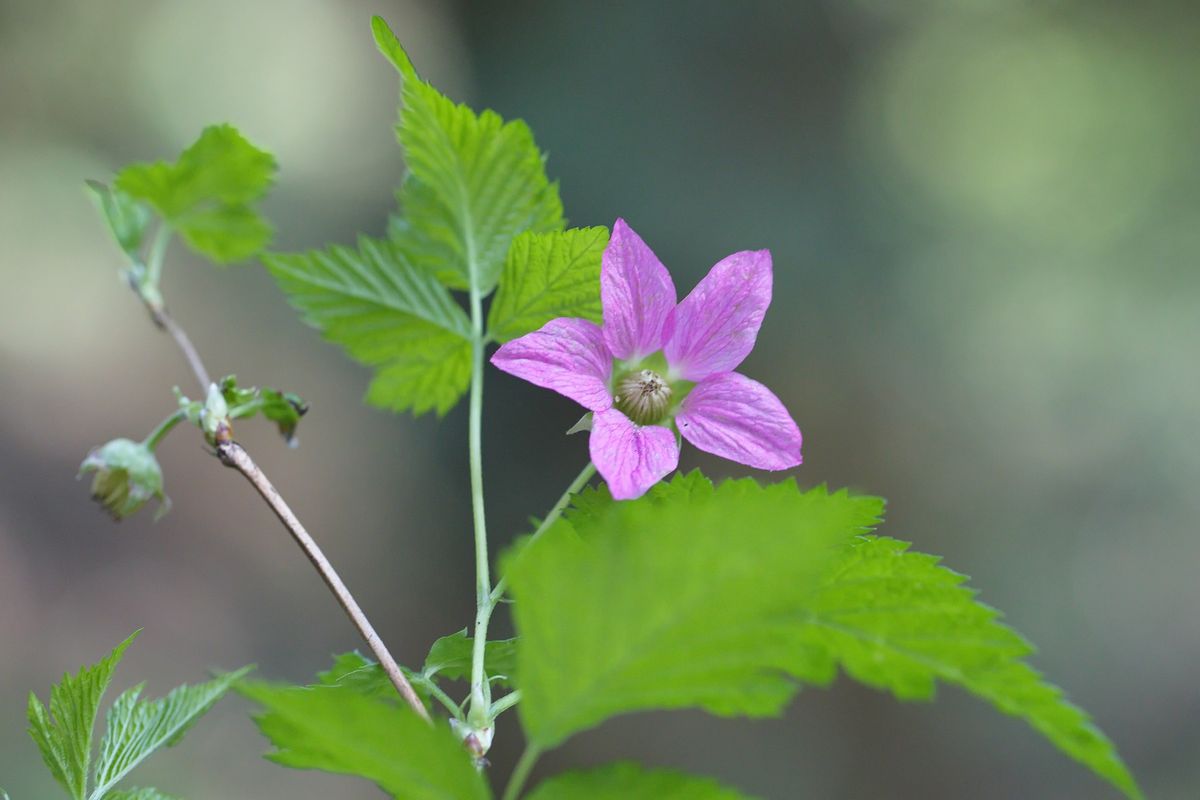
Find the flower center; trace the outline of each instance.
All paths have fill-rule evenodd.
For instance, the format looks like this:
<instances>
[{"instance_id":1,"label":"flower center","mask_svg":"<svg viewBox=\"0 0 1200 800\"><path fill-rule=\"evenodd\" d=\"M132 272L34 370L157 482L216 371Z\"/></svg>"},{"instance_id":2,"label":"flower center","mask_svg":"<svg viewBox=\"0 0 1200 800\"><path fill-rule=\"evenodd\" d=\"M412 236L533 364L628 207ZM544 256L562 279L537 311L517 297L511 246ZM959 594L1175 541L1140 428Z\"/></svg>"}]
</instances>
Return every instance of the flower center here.
<instances>
[{"instance_id":1,"label":"flower center","mask_svg":"<svg viewBox=\"0 0 1200 800\"><path fill-rule=\"evenodd\" d=\"M665 414L671 397L671 389L665 380L655 372L645 369L631 373L618 383L614 405L636 424L645 425L659 422Z\"/></svg>"}]
</instances>

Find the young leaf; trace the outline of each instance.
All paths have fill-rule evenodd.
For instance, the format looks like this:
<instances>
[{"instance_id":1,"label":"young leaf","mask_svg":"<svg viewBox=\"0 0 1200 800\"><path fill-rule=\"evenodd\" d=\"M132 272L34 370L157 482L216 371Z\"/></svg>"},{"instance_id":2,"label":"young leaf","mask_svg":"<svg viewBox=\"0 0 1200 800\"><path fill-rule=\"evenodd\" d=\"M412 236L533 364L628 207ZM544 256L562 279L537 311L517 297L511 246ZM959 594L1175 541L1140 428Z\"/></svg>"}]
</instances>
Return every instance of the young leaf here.
<instances>
[{"instance_id":1,"label":"young leaf","mask_svg":"<svg viewBox=\"0 0 1200 800\"><path fill-rule=\"evenodd\" d=\"M491 337L502 343L538 329L550 320L561 317L583 318L598 322L601 318L600 287L601 256L608 242L608 230L602 226L541 234L525 233L515 239L508 252L499 289L490 309L488 327Z\"/></svg>"},{"instance_id":2,"label":"young leaf","mask_svg":"<svg viewBox=\"0 0 1200 800\"><path fill-rule=\"evenodd\" d=\"M118 189L113 189L98 181L90 180L85 183L110 231L119 245L134 262L140 260L139 252L151 215L147 207Z\"/></svg>"},{"instance_id":3,"label":"young leaf","mask_svg":"<svg viewBox=\"0 0 1200 800\"><path fill-rule=\"evenodd\" d=\"M28 706L29 731L52 775L74 800L82 800L86 796L93 730L100 701L125 650L141 631L136 631L96 664L82 667L75 676L65 675L51 690L49 710L31 693Z\"/></svg>"},{"instance_id":4,"label":"young leaf","mask_svg":"<svg viewBox=\"0 0 1200 800\"><path fill-rule=\"evenodd\" d=\"M351 357L378 370L366 397L370 404L399 411L411 409L418 415L434 408L440 416L453 407L469 385L471 348L469 320L444 287L432 275L416 268L395 243L362 237L357 250L337 246L301 254L268 254L262 259L294 307L328 339L343 346Z\"/></svg>"},{"instance_id":5,"label":"young leaf","mask_svg":"<svg viewBox=\"0 0 1200 800\"><path fill-rule=\"evenodd\" d=\"M105 795L101 800L177 800L179 799L153 788L135 788L128 790L114 790Z\"/></svg>"},{"instance_id":6,"label":"young leaf","mask_svg":"<svg viewBox=\"0 0 1200 800\"><path fill-rule=\"evenodd\" d=\"M558 231L563 227L562 207L557 188L546 177L543 158L523 120L506 122L491 110L477 114L465 105L456 105L418 76L402 46L381 18L374 17L371 24L378 48L400 72L402 106L396 135L404 149L409 173L400 189L399 198L406 224L401 226L405 246L412 249L416 261L427 267L451 288L475 288L484 296L494 288L513 237L524 231Z\"/></svg>"},{"instance_id":7,"label":"young leaf","mask_svg":"<svg viewBox=\"0 0 1200 800\"><path fill-rule=\"evenodd\" d=\"M901 700L931 699L937 679L960 686L990 702L1002 712L1023 718L1062 751L1087 766L1133 799L1142 794L1110 741L1083 711L1066 700L1064 694L1023 661L1034 649L1012 629L999 622L1000 613L974 600L975 592L964 585L966 578L940 565L937 557L908 551L908 543L884 537L864 537L855 541L803 612L803 656L796 664L796 675L821 685L832 680L838 666L859 682L889 691Z\"/></svg>"},{"instance_id":8,"label":"young leaf","mask_svg":"<svg viewBox=\"0 0 1200 800\"><path fill-rule=\"evenodd\" d=\"M655 708L699 707L717 714L762 716L778 713L796 687L781 671L793 651L788 636L789 619L815 589L837 546L873 525L882 509L881 500L817 489L802 494L791 481L764 488L749 480L727 482L715 489L701 478L685 475L635 501L592 506L592 512L569 515L506 558L502 564L513 595L518 640L517 685L522 692L520 715L530 741L541 748L554 747L571 735L618 714Z\"/></svg>"},{"instance_id":9,"label":"young leaf","mask_svg":"<svg viewBox=\"0 0 1200 800\"><path fill-rule=\"evenodd\" d=\"M649 769L632 762L622 762L586 770L574 771L558 775L543 782L528 796L528 800L609 800L617 798L624 800L752 800L749 796L722 786L713 780L664 769Z\"/></svg>"},{"instance_id":10,"label":"young leaf","mask_svg":"<svg viewBox=\"0 0 1200 800\"><path fill-rule=\"evenodd\" d=\"M474 654L475 640L466 634L468 629L464 628L459 632L444 636L433 643L425 660L425 667L420 671L428 678L439 675L450 680L457 680L469 677L471 673L471 659ZM497 639L487 643L483 649L483 668L490 678L504 677L496 682L503 686L512 685L512 676L517 667L517 639Z\"/></svg>"},{"instance_id":11,"label":"young leaf","mask_svg":"<svg viewBox=\"0 0 1200 800\"><path fill-rule=\"evenodd\" d=\"M300 688L256 683L239 685L239 690L266 710L255 718L263 734L277 747L267 758L285 766L304 769L315 769L367 778L395 798L426 800L485 800L491 795L464 747L444 723L428 724L406 707L380 701L354 692L330 688Z\"/></svg>"},{"instance_id":12,"label":"young leaf","mask_svg":"<svg viewBox=\"0 0 1200 800\"><path fill-rule=\"evenodd\" d=\"M273 229L252 207L263 196L273 181L276 165L273 155L254 147L230 124L207 127L198 139L173 164L164 161L129 165L116 177L116 187L130 196L149 203L191 248L220 264L248 259L268 244Z\"/></svg>"},{"instance_id":13,"label":"young leaf","mask_svg":"<svg viewBox=\"0 0 1200 800\"><path fill-rule=\"evenodd\" d=\"M143 686L139 685L124 692L114 703L107 714L107 726L95 772L95 788L90 797L99 800L134 768L160 747L176 745L187 730L223 696L234 683L250 671L250 666L224 674L211 681L193 686L181 685L162 698L154 701L139 699Z\"/></svg>"}]
</instances>

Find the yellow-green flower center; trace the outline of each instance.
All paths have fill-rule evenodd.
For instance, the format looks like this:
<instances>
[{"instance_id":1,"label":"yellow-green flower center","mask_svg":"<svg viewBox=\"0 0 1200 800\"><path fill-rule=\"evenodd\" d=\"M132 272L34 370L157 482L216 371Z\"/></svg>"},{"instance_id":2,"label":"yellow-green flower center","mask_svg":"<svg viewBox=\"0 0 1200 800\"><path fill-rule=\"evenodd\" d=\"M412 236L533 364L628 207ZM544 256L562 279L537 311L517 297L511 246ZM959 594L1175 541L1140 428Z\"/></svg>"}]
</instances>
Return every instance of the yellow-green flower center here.
<instances>
[{"instance_id":1,"label":"yellow-green flower center","mask_svg":"<svg viewBox=\"0 0 1200 800\"><path fill-rule=\"evenodd\" d=\"M637 424L644 425L656 423L662 420L668 408L672 392L666 380L652 370L644 369L630 373L617 384L614 406Z\"/></svg>"}]
</instances>

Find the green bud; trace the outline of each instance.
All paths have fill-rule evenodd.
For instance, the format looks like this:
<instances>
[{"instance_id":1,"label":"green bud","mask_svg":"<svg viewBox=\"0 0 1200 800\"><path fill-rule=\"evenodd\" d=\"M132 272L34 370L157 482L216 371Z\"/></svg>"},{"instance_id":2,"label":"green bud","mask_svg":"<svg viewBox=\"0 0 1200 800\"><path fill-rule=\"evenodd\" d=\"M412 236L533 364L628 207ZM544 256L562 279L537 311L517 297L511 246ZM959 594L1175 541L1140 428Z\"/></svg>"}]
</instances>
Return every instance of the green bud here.
<instances>
[{"instance_id":1,"label":"green bud","mask_svg":"<svg viewBox=\"0 0 1200 800\"><path fill-rule=\"evenodd\" d=\"M160 502L156 519L166 513L171 503L163 491L163 475L159 464L150 449L143 444L122 438L114 440L90 452L80 466L80 477L86 473L95 473L91 487L92 497L116 520L124 519L137 511L153 497Z\"/></svg>"},{"instance_id":2,"label":"green bud","mask_svg":"<svg viewBox=\"0 0 1200 800\"><path fill-rule=\"evenodd\" d=\"M232 437L232 428L228 417L229 411L228 405L222 390L216 383L210 384L204 407L200 415L202 429L209 444L215 446L219 443L230 441Z\"/></svg>"}]
</instances>

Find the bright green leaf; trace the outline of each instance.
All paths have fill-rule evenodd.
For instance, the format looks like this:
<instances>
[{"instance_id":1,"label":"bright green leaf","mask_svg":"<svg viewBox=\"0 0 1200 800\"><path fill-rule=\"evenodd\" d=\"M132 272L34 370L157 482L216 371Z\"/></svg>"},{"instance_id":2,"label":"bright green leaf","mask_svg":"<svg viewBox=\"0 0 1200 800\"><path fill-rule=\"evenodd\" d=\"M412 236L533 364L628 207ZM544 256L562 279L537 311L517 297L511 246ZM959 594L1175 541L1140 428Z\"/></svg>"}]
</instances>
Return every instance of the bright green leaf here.
<instances>
[{"instance_id":1,"label":"bright green leaf","mask_svg":"<svg viewBox=\"0 0 1200 800\"><path fill-rule=\"evenodd\" d=\"M546 177L543 159L525 122L518 120L506 122L491 110L477 114L465 105L457 105L419 78L403 48L382 19L375 17L371 22L378 48L400 72L402 107L396 135L404 149L409 173L398 194L405 223L400 229L405 245L422 266L431 270L450 287L464 289L474 287L484 296L496 286L510 243L522 231L554 232L563 226L561 201L556 187Z\"/></svg>"},{"instance_id":2,"label":"bright green leaf","mask_svg":"<svg viewBox=\"0 0 1200 800\"><path fill-rule=\"evenodd\" d=\"M439 638L432 646L423 668L423 674L428 677L439 676L450 680L467 679L471 674L474 641L465 628L459 632ZM516 666L517 639L487 641L485 648L485 670L489 677L504 676L504 680L495 682L504 685L510 685Z\"/></svg>"},{"instance_id":3,"label":"bright green leaf","mask_svg":"<svg viewBox=\"0 0 1200 800\"><path fill-rule=\"evenodd\" d=\"M128 790L113 790L103 797L103 800L177 800L179 799L153 788L135 788Z\"/></svg>"},{"instance_id":4,"label":"bright green leaf","mask_svg":"<svg viewBox=\"0 0 1200 800\"><path fill-rule=\"evenodd\" d=\"M802 656L796 666L796 675L822 685L833 678L839 665L855 680L889 691L902 700L933 698L937 679L958 685L990 702L1002 712L1023 718L1064 752L1086 765L1130 797L1141 798L1141 792L1110 741L1083 711L1066 700L1063 693L1022 660L1034 650L1022 637L999 621L1000 613L974 600L975 592L964 585L966 578L938 564L938 557L907 551L909 544L889 538L863 537L851 546L818 593L808 603L803 618Z\"/></svg>"},{"instance_id":5,"label":"bright green leaf","mask_svg":"<svg viewBox=\"0 0 1200 800\"><path fill-rule=\"evenodd\" d=\"M366 397L370 404L399 411L411 409L416 415L435 408L440 416L453 407L468 387L470 376L470 322L445 288L430 274L415 267L395 243L362 237L357 250L339 246L297 254L268 254L262 258L293 306L328 339L343 346L351 357L378 370Z\"/></svg>"},{"instance_id":6,"label":"bright green leaf","mask_svg":"<svg viewBox=\"0 0 1200 800\"><path fill-rule=\"evenodd\" d=\"M176 744L187 730L223 696L234 683L250 671L250 667L222 675L208 682L193 686L181 685L162 698L154 701L139 699L143 686L139 685L124 692L114 703L107 714L107 729L96 766L94 800L101 798L133 769L159 748Z\"/></svg>"},{"instance_id":7,"label":"bright green leaf","mask_svg":"<svg viewBox=\"0 0 1200 800\"><path fill-rule=\"evenodd\" d=\"M508 252L499 289L490 309L488 326L491 337L502 343L538 329L550 320L561 317L585 318L597 322L601 319L600 290L601 256L608 242L608 231L603 226L540 234L528 232L517 237Z\"/></svg>"},{"instance_id":8,"label":"bright green leaf","mask_svg":"<svg viewBox=\"0 0 1200 800\"><path fill-rule=\"evenodd\" d=\"M37 745L50 772L74 800L82 800L86 796L93 730L100 701L125 650L138 635L138 630L116 647L111 653L95 664L82 667L75 676L65 675L51 690L49 710L31 693L28 706L29 732Z\"/></svg>"},{"instance_id":9,"label":"bright green leaf","mask_svg":"<svg viewBox=\"0 0 1200 800\"><path fill-rule=\"evenodd\" d=\"M443 722L431 726L407 708L356 693L323 687L305 688L243 683L238 689L266 710L255 718L261 730L277 748L268 758L285 766L359 776L373 782L393 797L409 800L485 800L491 795L468 753Z\"/></svg>"},{"instance_id":10,"label":"bright green leaf","mask_svg":"<svg viewBox=\"0 0 1200 800\"><path fill-rule=\"evenodd\" d=\"M546 749L616 714L656 708L699 707L720 715L776 715L792 695L796 685L782 672L796 648L788 642L795 612L814 591L837 547L875 523L883 505L879 499L817 489L802 494L791 481L763 488L751 480L729 481L714 489L703 477L681 476L636 501L602 504L591 501L588 513L569 514L504 560L519 635L517 685L522 692L520 715L531 743Z\"/></svg>"},{"instance_id":11,"label":"bright green leaf","mask_svg":"<svg viewBox=\"0 0 1200 800\"><path fill-rule=\"evenodd\" d=\"M149 203L193 249L219 263L228 263L252 257L270 242L272 227L259 216L253 206L271 186L277 166L272 155L251 145L232 125L219 125L206 128L198 139L173 164L164 161L129 165L116 178L116 187L131 196Z\"/></svg>"},{"instance_id":12,"label":"bright green leaf","mask_svg":"<svg viewBox=\"0 0 1200 800\"><path fill-rule=\"evenodd\" d=\"M641 800L751 800L750 796L722 786L713 780L664 769L650 769L632 762L622 762L588 770L574 771L558 775L543 782L528 796L528 800Z\"/></svg>"},{"instance_id":13,"label":"bright green leaf","mask_svg":"<svg viewBox=\"0 0 1200 800\"><path fill-rule=\"evenodd\" d=\"M145 231L151 219L151 215L147 207L124 192L111 188L100 182L89 180L86 184L94 200L110 231L121 248L135 261L140 260L139 251L144 238Z\"/></svg>"}]
</instances>

